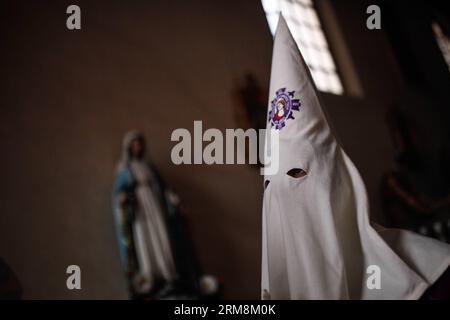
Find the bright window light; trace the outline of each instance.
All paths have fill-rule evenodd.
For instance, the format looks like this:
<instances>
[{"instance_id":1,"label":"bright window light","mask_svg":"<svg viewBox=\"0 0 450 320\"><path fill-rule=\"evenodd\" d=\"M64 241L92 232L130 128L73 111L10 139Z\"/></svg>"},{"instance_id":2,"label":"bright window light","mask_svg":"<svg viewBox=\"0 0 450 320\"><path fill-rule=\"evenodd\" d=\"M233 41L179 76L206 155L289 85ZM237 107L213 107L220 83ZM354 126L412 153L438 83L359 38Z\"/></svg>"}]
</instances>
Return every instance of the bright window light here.
<instances>
[{"instance_id":1,"label":"bright window light","mask_svg":"<svg viewBox=\"0 0 450 320\"><path fill-rule=\"evenodd\" d=\"M343 88L340 77L337 73L335 64L317 14L313 4L312 0L261 0L263 5L271 32L274 35L278 21L279 13L282 12L284 17L299 48L310 70L315 83L319 90L339 95L343 93Z\"/></svg>"}]
</instances>

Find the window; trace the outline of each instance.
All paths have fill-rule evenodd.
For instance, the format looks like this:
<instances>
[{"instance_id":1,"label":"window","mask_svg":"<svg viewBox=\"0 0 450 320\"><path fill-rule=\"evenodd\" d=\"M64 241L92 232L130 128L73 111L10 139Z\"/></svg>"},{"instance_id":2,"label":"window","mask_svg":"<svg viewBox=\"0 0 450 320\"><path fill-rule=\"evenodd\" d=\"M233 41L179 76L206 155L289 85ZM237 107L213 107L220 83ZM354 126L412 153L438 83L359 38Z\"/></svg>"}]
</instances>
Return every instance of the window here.
<instances>
[{"instance_id":1,"label":"window","mask_svg":"<svg viewBox=\"0 0 450 320\"><path fill-rule=\"evenodd\" d=\"M432 22L432 28L437 42L443 56L450 70L450 42L449 38L445 35L441 28L439 24L435 22Z\"/></svg>"},{"instance_id":2,"label":"window","mask_svg":"<svg viewBox=\"0 0 450 320\"><path fill-rule=\"evenodd\" d=\"M279 13L282 12L284 17L299 48L310 70L315 83L319 90L335 94L343 94L343 87L341 81L336 71L336 67L314 6L311 0L262 0L263 5L271 32L274 34L278 21Z\"/></svg>"}]
</instances>

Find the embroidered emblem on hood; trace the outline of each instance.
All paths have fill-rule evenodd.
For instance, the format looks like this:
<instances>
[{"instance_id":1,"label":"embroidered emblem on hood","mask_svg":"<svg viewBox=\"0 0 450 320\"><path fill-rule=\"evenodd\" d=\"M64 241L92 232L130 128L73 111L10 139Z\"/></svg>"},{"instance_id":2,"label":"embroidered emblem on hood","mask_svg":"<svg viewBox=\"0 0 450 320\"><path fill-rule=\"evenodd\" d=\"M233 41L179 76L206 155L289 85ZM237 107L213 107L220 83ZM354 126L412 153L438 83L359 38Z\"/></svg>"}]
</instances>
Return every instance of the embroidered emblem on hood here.
<instances>
[{"instance_id":1,"label":"embroidered emblem on hood","mask_svg":"<svg viewBox=\"0 0 450 320\"><path fill-rule=\"evenodd\" d=\"M286 88L282 88L276 91L276 97L271 101L271 105L269 115L269 120L272 126L276 129L281 130L285 126L287 119L295 119L293 115L293 111L299 111L300 105L301 105L299 99L294 99L294 95L295 91L286 91Z\"/></svg>"}]
</instances>

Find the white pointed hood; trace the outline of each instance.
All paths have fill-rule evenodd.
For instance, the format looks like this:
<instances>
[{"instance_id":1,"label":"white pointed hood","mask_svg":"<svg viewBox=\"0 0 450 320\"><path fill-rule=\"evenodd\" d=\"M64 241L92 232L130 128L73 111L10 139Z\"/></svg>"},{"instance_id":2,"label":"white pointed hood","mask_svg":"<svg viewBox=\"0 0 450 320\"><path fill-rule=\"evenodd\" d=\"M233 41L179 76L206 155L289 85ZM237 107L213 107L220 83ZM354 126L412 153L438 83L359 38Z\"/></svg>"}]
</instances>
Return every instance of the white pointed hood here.
<instances>
[{"instance_id":1,"label":"white pointed hood","mask_svg":"<svg viewBox=\"0 0 450 320\"><path fill-rule=\"evenodd\" d=\"M270 85L267 129L276 129L279 133L279 169L276 174L265 177L263 212L262 297L276 299L416 299L434 282L450 263L450 246L406 231L383 230L379 233L373 229L369 222L369 206L364 184L357 170L342 149L335 137L319 100L312 78L284 19L280 17L275 37ZM367 285L371 266L380 271L380 290Z\"/></svg>"}]
</instances>

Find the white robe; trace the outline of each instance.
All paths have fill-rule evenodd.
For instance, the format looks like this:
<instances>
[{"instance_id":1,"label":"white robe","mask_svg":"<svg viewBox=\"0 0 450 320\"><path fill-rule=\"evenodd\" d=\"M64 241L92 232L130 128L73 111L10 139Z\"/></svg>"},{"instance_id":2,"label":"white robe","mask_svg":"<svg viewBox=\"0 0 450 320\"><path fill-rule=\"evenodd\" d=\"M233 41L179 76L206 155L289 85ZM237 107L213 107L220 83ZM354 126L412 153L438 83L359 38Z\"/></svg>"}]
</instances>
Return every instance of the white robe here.
<instances>
[{"instance_id":1,"label":"white robe","mask_svg":"<svg viewBox=\"0 0 450 320\"><path fill-rule=\"evenodd\" d=\"M137 183L135 193L137 200L137 205L133 227L136 252L139 265L139 274L143 276L152 286L155 279L163 279L170 282L176 278L175 267L169 240L168 233L158 198L149 186L152 176L147 164L143 161L130 160L130 169Z\"/></svg>"},{"instance_id":2,"label":"white robe","mask_svg":"<svg viewBox=\"0 0 450 320\"><path fill-rule=\"evenodd\" d=\"M262 299L417 299L450 265L450 245L408 231L374 228L369 222L369 206L364 183L354 165L342 149L335 137L320 104L311 76L284 19L280 17L275 37L271 75L268 129L275 129L271 99L279 99L279 89L285 88L286 92L294 92L290 98L300 99L300 110L286 109L284 123L280 126L278 121L280 161L278 173L265 177L265 181L269 182L264 192L262 242ZM373 270L371 266L379 267L380 289L371 287L368 271ZM308 173L305 177L295 178L286 174L293 168L302 169Z\"/></svg>"}]
</instances>

